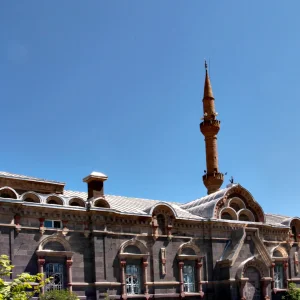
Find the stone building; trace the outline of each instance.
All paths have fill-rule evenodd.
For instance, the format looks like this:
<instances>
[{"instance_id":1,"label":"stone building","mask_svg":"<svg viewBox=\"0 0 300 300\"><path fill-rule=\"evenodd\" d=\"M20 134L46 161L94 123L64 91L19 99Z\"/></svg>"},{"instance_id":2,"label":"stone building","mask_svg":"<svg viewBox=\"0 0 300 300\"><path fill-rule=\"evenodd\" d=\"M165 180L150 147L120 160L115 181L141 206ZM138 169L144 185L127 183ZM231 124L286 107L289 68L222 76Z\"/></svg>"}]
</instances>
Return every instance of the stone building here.
<instances>
[{"instance_id":1,"label":"stone building","mask_svg":"<svg viewBox=\"0 0 300 300\"><path fill-rule=\"evenodd\" d=\"M215 111L214 100L210 80L206 69L203 103L203 120L200 125L200 129L205 138L206 154L206 171L202 179L209 194L184 204L108 195L104 193L104 187L107 176L101 173L94 172L83 179L87 186L87 192L66 191L63 183L8 173L0 171L0 253L8 255L15 266L12 278L21 272L43 272L54 279L43 290L67 288L77 293L81 299L150 299L182 298L189 299L280 299L290 282L300 283L299 268L300 218L266 214L248 190L239 184L232 182L222 189L223 176L218 167L217 135L220 128L220 122Z\"/></svg>"}]
</instances>

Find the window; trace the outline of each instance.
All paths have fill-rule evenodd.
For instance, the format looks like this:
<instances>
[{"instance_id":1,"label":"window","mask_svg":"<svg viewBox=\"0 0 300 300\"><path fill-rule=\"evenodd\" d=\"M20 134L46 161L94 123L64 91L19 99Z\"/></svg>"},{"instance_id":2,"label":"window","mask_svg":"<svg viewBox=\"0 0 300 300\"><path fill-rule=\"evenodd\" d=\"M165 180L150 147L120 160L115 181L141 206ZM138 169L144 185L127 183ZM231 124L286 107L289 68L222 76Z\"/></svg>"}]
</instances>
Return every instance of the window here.
<instances>
[{"instance_id":1,"label":"window","mask_svg":"<svg viewBox=\"0 0 300 300\"><path fill-rule=\"evenodd\" d=\"M141 292L141 285L140 266L138 265L127 265L126 268L126 282L127 294L140 294Z\"/></svg>"},{"instance_id":2,"label":"window","mask_svg":"<svg viewBox=\"0 0 300 300\"><path fill-rule=\"evenodd\" d=\"M57 220L45 220L44 223L44 227L49 228L54 228L58 229L62 228L62 224L61 221Z\"/></svg>"},{"instance_id":3,"label":"window","mask_svg":"<svg viewBox=\"0 0 300 300\"><path fill-rule=\"evenodd\" d=\"M283 265L281 264L275 264L274 271L274 287L277 289L283 289L284 287L284 278Z\"/></svg>"},{"instance_id":4,"label":"window","mask_svg":"<svg viewBox=\"0 0 300 300\"><path fill-rule=\"evenodd\" d=\"M232 216L227 212L223 212L221 218L221 219L232 220Z\"/></svg>"},{"instance_id":5,"label":"window","mask_svg":"<svg viewBox=\"0 0 300 300\"><path fill-rule=\"evenodd\" d=\"M184 287L184 292L195 292L195 284L194 267L191 265L184 265L183 269Z\"/></svg>"},{"instance_id":6,"label":"window","mask_svg":"<svg viewBox=\"0 0 300 300\"><path fill-rule=\"evenodd\" d=\"M63 265L59 263L50 263L46 264L46 278L52 277L52 279L45 287L46 291L53 290L59 290L63 289Z\"/></svg>"},{"instance_id":7,"label":"window","mask_svg":"<svg viewBox=\"0 0 300 300\"><path fill-rule=\"evenodd\" d=\"M240 213L239 220L242 221L250 221L248 216L246 214L242 213L241 215Z\"/></svg>"}]
</instances>

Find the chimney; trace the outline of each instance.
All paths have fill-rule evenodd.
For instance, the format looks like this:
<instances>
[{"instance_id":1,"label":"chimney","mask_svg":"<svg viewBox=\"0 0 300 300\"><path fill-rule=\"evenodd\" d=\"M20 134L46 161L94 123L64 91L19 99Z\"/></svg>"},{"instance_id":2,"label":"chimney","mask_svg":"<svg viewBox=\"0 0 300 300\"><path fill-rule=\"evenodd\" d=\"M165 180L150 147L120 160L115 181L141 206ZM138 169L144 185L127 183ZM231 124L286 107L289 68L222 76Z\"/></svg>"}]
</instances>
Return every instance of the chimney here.
<instances>
[{"instance_id":1,"label":"chimney","mask_svg":"<svg viewBox=\"0 0 300 300\"><path fill-rule=\"evenodd\" d=\"M93 198L103 197L104 195L104 181L107 180L108 177L104 174L99 172L92 172L90 175L86 176L83 180L83 182L86 182L88 186L88 199Z\"/></svg>"}]
</instances>

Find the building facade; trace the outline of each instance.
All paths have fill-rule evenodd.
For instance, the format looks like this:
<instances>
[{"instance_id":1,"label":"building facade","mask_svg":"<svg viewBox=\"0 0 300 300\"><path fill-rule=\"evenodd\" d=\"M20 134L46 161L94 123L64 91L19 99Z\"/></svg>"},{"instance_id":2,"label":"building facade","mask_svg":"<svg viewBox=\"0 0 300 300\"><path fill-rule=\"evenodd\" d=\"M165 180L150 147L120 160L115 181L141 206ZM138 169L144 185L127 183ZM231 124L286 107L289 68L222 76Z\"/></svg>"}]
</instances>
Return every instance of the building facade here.
<instances>
[{"instance_id":1,"label":"building facade","mask_svg":"<svg viewBox=\"0 0 300 300\"><path fill-rule=\"evenodd\" d=\"M221 189L224 177L218 167L217 135L221 126L215 110L215 102L208 73L206 68L203 103L203 117L199 128L205 138L206 160L206 169L203 180L208 192L206 196L184 204L108 195L104 193L104 187L107 176L101 173L94 172L83 179L87 186L87 192L77 192L66 190L63 183L4 172L0 172L0 254L7 254L15 267L11 279L21 272L42 273L54 279L42 290L67 288L77 293L81 299L181 299L280 299L286 290L289 282L300 283L299 266L300 228L300 218L266 214L248 190L239 184L233 182Z\"/></svg>"}]
</instances>

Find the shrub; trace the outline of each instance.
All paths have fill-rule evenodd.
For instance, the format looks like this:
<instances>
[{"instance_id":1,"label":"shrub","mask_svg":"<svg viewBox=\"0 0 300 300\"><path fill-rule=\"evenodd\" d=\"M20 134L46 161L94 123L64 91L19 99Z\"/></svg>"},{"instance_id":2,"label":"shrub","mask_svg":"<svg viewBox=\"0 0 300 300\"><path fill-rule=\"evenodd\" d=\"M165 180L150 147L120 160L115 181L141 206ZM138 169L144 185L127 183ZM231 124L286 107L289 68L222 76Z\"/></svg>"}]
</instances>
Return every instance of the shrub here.
<instances>
[{"instance_id":1,"label":"shrub","mask_svg":"<svg viewBox=\"0 0 300 300\"><path fill-rule=\"evenodd\" d=\"M79 299L76 294L70 292L66 290L51 290L53 291L49 291L45 292L45 294L40 296L40 300L77 300Z\"/></svg>"},{"instance_id":2,"label":"shrub","mask_svg":"<svg viewBox=\"0 0 300 300\"><path fill-rule=\"evenodd\" d=\"M296 285L297 284L291 283L290 282L289 287L287 291L287 295L282 297L282 299L289 300L300 300L300 288L297 288Z\"/></svg>"}]
</instances>

